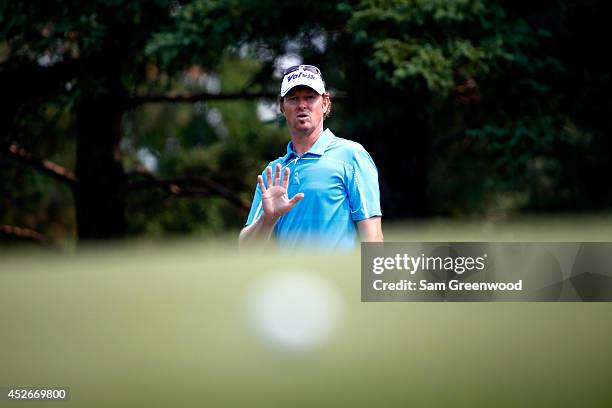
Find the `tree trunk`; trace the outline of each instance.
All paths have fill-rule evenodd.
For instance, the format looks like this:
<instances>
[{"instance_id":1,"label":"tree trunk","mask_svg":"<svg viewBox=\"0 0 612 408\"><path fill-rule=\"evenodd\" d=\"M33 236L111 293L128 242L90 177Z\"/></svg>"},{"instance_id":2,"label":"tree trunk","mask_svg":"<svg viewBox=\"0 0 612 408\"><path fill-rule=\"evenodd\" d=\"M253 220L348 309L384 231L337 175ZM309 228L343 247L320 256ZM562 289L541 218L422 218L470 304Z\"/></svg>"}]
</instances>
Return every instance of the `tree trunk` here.
<instances>
[{"instance_id":1,"label":"tree trunk","mask_svg":"<svg viewBox=\"0 0 612 408\"><path fill-rule=\"evenodd\" d=\"M90 97L82 99L76 109L77 125L77 152L76 175L79 182L75 189L75 197L77 224L77 233L79 240L105 239L122 238L126 233L125 198L127 180L122 166L119 144L122 135L121 124L123 110L121 98L106 93L101 96Z\"/></svg>"}]
</instances>

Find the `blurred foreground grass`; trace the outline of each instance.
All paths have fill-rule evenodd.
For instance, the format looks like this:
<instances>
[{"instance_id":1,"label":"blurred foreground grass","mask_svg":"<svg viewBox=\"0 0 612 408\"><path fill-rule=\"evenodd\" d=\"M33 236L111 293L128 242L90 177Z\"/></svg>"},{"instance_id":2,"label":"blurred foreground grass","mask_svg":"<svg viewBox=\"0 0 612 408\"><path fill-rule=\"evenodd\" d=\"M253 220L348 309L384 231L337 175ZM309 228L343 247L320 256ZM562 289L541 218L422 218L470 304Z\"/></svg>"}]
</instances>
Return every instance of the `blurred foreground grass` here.
<instances>
[{"instance_id":1,"label":"blurred foreground grass","mask_svg":"<svg viewBox=\"0 0 612 408\"><path fill-rule=\"evenodd\" d=\"M181 240L133 243L107 247L89 248L73 253L18 251L1 253L0 274L0 386L69 386L71 394L68 402L54 402L52 406L161 406L348 406L353 407L390 406L612 406L611 303L360 303L360 254L337 255L305 254L237 253L233 236L213 243ZM512 223L459 223L442 220L421 224L385 225L386 240L435 241L607 241L611 235L611 216L600 216L569 220L535 219ZM252 314L254 300L261 299L261 286L292 276L313 276L335 295L337 302L328 302L311 291L274 299L283 325L295 320L297 330L318 330L311 318L333 312L337 317L319 341L297 347L274 336L279 327L268 326ZM41 406L49 403L17 403L0 401L7 406ZM305 328L299 325L301 318L312 323ZM304 310L292 307L295 302L303 304Z\"/></svg>"}]
</instances>

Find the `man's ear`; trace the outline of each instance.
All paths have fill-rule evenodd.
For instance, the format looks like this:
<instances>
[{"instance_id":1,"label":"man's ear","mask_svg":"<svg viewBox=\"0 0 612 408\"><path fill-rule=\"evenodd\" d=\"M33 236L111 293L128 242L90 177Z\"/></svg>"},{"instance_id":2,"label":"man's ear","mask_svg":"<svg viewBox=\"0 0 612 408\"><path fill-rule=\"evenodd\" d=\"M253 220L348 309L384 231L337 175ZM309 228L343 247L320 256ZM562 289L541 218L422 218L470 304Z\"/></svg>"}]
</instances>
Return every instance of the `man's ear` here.
<instances>
[{"instance_id":1,"label":"man's ear","mask_svg":"<svg viewBox=\"0 0 612 408\"><path fill-rule=\"evenodd\" d=\"M283 106L284 98L279 96L277 100L278 104L279 110L283 115L284 113Z\"/></svg>"}]
</instances>

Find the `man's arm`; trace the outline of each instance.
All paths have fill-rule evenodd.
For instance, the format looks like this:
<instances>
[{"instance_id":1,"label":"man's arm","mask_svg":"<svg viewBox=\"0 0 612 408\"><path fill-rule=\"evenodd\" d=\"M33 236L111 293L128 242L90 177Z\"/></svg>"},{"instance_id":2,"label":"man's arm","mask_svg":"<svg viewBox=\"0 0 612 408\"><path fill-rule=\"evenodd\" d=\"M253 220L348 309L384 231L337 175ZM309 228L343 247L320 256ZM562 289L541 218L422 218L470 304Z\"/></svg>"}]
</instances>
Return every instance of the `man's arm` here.
<instances>
[{"instance_id":1,"label":"man's arm","mask_svg":"<svg viewBox=\"0 0 612 408\"><path fill-rule=\"evenodd\" d=\"M382 230L381 219L380 215L363 220L359 221L358 220L357 225L359 232L360 237L362 242L383 242L384 238Z\"/></svg>"},{"instance_id":2,"label":"man's arm","mask_svg":"<svg viewBox=\"0 0 612 408\"><path fill-rule=\"evenodd\" d=\"M290 171L288 167L285 170L282 185L280 180L281 176L281 165L277 164L273 180L271 167L267 167L266 172L266 176L268 189L264 184L262 175L258 176L258 183L262 194L261 198L263 211L262 215L250 225L244 228L239 235L239 246L241 247L248 243L255 242L267 242L270 238L274 226L280 217L289 211L304 197L303 193L296 194L293 198L289 199L287 193Z\"/></svg>"},{"instance_id":3,"label":"man's arm","mask_svg":"<svg viewBox=\"0 0 612 408\"><path fill-rule=\"evenodd\" d=\"M250 242L260 241L267 241L270 239L276 220L267 219L263 213L256 221L241 230L239 237L239 246L241 247Z\"/></svg>"}]
</instances>

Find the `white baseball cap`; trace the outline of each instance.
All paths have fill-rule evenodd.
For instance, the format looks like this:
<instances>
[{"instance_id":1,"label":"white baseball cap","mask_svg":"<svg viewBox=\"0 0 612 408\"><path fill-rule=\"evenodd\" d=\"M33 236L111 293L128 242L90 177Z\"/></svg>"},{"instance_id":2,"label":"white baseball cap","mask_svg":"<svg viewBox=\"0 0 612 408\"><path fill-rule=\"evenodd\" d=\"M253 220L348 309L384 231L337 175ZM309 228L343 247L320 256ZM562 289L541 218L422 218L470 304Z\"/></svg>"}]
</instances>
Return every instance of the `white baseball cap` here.
<instances>
[{"instance_id":1,"label":"white baseball cap","mask_svg":"<svg viewBox=\"0 0 612 408\"><path fill-rule=\"evenodd\" d=\"M281 84L280 96L283 97L293 88L300 85L307 86L311 88L321 95L325 93L325 83L322 77L321 72L316 66L310 65L298 65L287 68L283 73L283 80Z\"/></svg>"}]
</instances>

